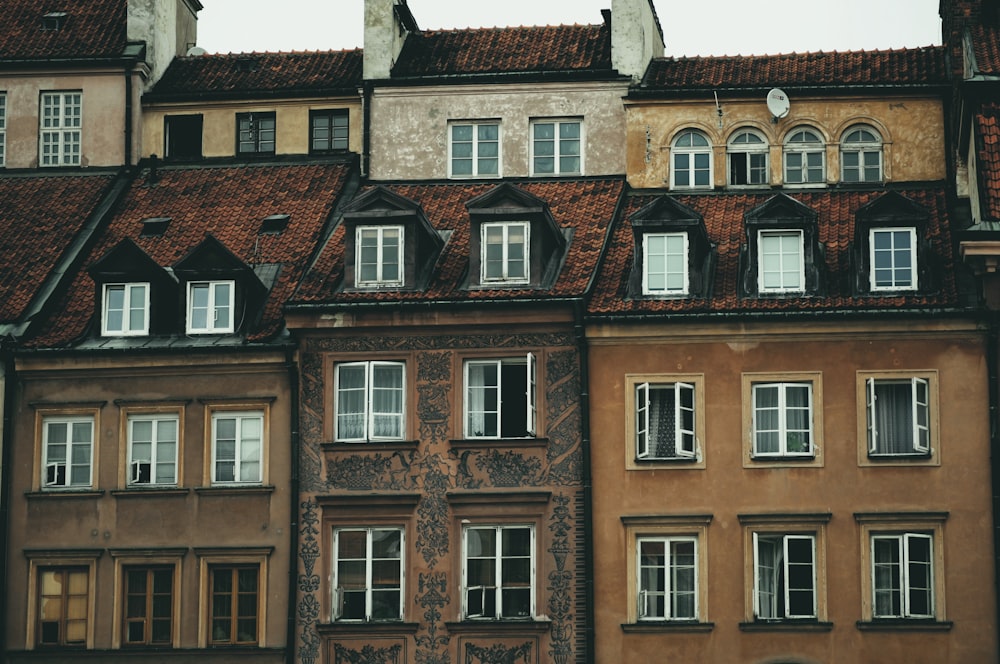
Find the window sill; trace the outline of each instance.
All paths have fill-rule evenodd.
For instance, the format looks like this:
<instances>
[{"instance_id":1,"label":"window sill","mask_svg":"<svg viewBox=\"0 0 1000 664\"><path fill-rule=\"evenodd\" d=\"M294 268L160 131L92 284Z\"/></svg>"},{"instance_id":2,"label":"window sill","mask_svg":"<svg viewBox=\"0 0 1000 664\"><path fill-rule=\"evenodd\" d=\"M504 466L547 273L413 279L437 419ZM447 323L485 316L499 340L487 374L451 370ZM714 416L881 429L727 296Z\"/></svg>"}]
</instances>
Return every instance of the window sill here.
<instances>
[{"instance_id":1,"label":"window sill","mask_svg":"<svg viewBox=\"0 0 1000 664\"><path fill-rule=\"evenodd\" d=\"M710 622L686 621L665 621L661 622L653 621L644 621L642 622L621 624L622 631L626 633L658 633L671 632L694 633L711 632L714 628L714 623Z\"/></svg>"},{"instance_id":2,"label":"window sill","mask_svg":"<svg viewBox=\"0 0 1000 664\"><path fill-rule=\"evenodd\" d=\"M550 631L551 621L534 619L505 619L499 620L485 619L481 620L467 619L462 621L452 622L446 622L446 626L450 634L485 632L483 631L511 633L518 636L529 633L544 633Z\"/></svg>"},{"instance_id":3,"label":"window sill","mask_svg":"<svg viewBox=\"0 0 1000 664\"><path fill-rule=\"evenodd\" d=\"M743 622L739 623L740 630L744 632L798 632L802 631L811 632L830 632L833 628L833 623L807 619L800 620L786 620L769 622L765 621Z\"/></svg>"},{"instance_id":4,"label":"window sill","mask_svg":"<svg viewBox=\"0 0 1000 664\"><path fill-rule=\"evenodd\" d=\"M900 461L908 462L921 461L926 461L931 460L933 455L930 453L910 453L888 454L875 454L869 453L867 457L869 461L874 463Z\"/></svg>"},{"instance_id":5,"label":"window sill","mask_svg":"<svg viewBox=\"0 0 1000 664\"><path fill-rule=\"evenodd\" d=\"M370 635L375 634L384 635L415 634L419 627L419 623L395 621L363 622L342 621L316 625L317 632L321 635L338 635L360 633Z\"/></svg>"},{"instance_id":6,"label":"window sill","mask_svg":"<svg viewBox=\"0 0 1000 664\"><path fill-rule=\"evenodd\" d=\"M182 497L187 495L191 492L189 488L175 487L154 487L144 488L134 488L111 490L111 495L117 498L134 498L165 497Z\"/></svg>"},{"instance_id":7,"label":"window sill","mask_svg":"<svg viewBox=\"0 0 1000 664\"><path fill-rule=\"evenodd\" d=\"M223 486L197 487L194 489L197 494L202 495L224 496L229 495L270 494L275 491L275 487L271 485L235 485L233 486Z\"/></svg>"},{"instance_id":8,"label":"window sill","mask_svg":"<svg viewBox=\"0 0 1000 664\"><path fill-rule=\"evenodd\" d=\"M448 442L453 449L472 449L495 448L513 449L536 448L544 448L548 446L549 442L549 438L539 437L532 437L528 438L475 438L453 439Z\"/></svg>"},{"instance_id":9,"label":"window sill","mask_svg":"<svg viewBox=\"0 0 1000 664\"><path fill-rule=\"evenodd\" d=\"M953 621L939 621L932 619L874 619L870 621L857 621L856 626L859 631L899 631L932 632L950 631L953 626Z\"/></svg>"},{"instance_id":10,"label":"window sill","mask_svg":"<svg viewBox=\"0 0 1000 664\"><path fill-rule=\"evenodd\" d=\"M54 499L94 499L103 497L106 491L102 490L85 489L81 490L68 489L70 490L46 490L25 492L24 496L28 499L41 499L45 500Z\"/></svg>"},{"instance_id":11,"label":"window sill","mask_svg":"<svg viewBox=\"0 0 1000 664\"><path fill-rule=\"evenodd\" d=\"M700 460L695 457L650 457L648 458L637 458L633 460L637 467L644 467L649 465L660 464L675 465L673 464L682 465L697 464Z\"/></svg>"},{"instance_id":12,"label":"window sill","mask_svg":"<svg viewBox=\"0 0 1000 664\"><path fill-rule=\"evenodd\" d=\"M350 442L342 442L338 441L330 442L324 442L320 444L322 450L333 453L342 453L362 451L379 452L392 452L401 450L414 451L419 447L419 441L415 440L403 440L399 441Z\"/></svg>"}]
</instances>

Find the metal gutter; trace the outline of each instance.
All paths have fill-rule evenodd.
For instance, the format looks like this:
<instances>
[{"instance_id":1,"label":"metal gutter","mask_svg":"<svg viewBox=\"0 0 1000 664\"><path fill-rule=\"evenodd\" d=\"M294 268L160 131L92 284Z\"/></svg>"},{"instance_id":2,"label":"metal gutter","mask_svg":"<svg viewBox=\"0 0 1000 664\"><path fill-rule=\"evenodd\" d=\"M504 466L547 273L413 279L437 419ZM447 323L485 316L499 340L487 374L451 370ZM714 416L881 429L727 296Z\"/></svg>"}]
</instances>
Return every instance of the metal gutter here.
<instances>
[{"instance_id":1,"label":"metal gutter","mask_svg":"<svg viewBox=\"0 0 1000 664\"><path fill-rule=\"evenodd\" d=\"M12 457L14 394L13 376L14 372L14 362L6 347L8 345L6 339L0 342L0 353L4 359L0 369L3 388L2 401L2 425L0 425L0 616L9 615L7 611L8 603L7 586L10 530L9 509L12 475L11 461ZM6 629L0 629L0 658L3 658L6 651Z\"/></svg>"}]
</instances>

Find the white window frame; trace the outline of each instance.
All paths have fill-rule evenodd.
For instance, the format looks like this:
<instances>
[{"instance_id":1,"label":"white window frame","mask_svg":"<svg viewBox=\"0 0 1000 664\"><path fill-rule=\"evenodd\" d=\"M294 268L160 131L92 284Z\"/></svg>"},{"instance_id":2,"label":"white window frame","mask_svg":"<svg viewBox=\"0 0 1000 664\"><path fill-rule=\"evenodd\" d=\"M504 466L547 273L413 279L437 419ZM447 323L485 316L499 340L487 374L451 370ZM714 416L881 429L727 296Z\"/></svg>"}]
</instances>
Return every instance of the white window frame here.
<instances>
[{"instance_id":1,"label":"white window frame","mask_svg":"<svg viewBox=\"0 0 1000 664\"><path fill-rule=\"evenodd\" d=\"M818 615L817 562L816 534L792 534L765 532L753 532L753 611L756 619L766 621L778 621L794 619L816 619ZM793 564L805 564L800 562L794 563L790 561L788 553L789 542L795 540L808 541L810 545L811 559L808 564L811 569L811 588L790 589L791 574L789 566ZM774 591L768 592L771 599L766 612L770 614L765 616L763 596L765 591L761 576L762 563L760 546L762 539L769 541L780 540L782 550L779 562L782 566L780 576L776 568L772 568L774 576ZM789 594L794 590L812 592L811 612L807 614L793 614ZM783 576L785 582L783 591L784 615L778 615L778 579Z\"/></svg>"},{"instance_id":2,"label":"white window frame","mask_svg":"<svg viewBox=\"0 0 1000 664\"><path fill-rule=\"evenodd\" d=\"M403 440L406 433L406 374L405 361L355 361L335 364L334 378L335 406L335 439L339 442L366 442L390 440ZM364 367L365 377L363 389L364 393L364 423L362 436L353 437L343 433L340 421L346 414L340 412L342 387L341 382L341 370L352 367ZM378 389L393 389L375 386L374 376L377 368L398 368L400 380L400 410L396 413L375 412L373 392ZM376 436L376 418L393 417L398 423L399 436Z\"/></svg>"},{"instance_id":3,"label":"white window frame","mask_svg":"<svg viewBox=\"0 0 1000 664\"><path fill-rule=\"evenodd\" d=\"M466 438L493 439L505 438L502 431L503 413L500 397L502 393L502 368L504 364L524 364L526 372L525 396L526 408L525 412L527 437L535 437L537 433L537 359L533 353L527 352L524 359L512 357L496 359L469 359L464 362L464 425ZM470 368L477 365L496 365L497 385L474 386L484 391L484 411L473 410L472 386L470 382ZM494 414L497 422L497 435L478 434L473 430L472 418L477 412L484 415ZM485 410L485 393L489 390L495 391L496 410Z\"/></svg>"},{"instance_id":4,"label":"white window frame","mask_svg":"<svg viewBox=\"0 0 1000 664\"><path fill-rule=\"evenodd\" d=\"M41 92L39 120L39 165L43 167L76 166L81 165L82 141L82 91L49 91Z\"/></svg>"},{"instance_id":5,"label":"white window frame","mask_svg":"<svg viewBox=\"0 0 1000 664\"><path fill-rule=\"evenodd\" d=\"M448 177L455 179L480 178L500 178L503 172L502 152L503 136L502 123L498 120L490 121L464 121L449 123L448 128ZM480 149L488 144L496 143L496 160L497 164L496 173L480 173L480 159L494 159L490 156L480 157ZM454 132L457 127L471 127L473 137L468 141L459 141L455 139ZM471 143L471 157L455 157L454 145L458 143L462 144ZM471 159L471 173L455 173L454 164L456 159L466 160ZM479 133L481 128L495 127L497 136L496 141L480 138Z\"/></svg>"},{"instance_id":6,"label":"white window frame","mask_svg":"<svg viewBox=\"0 0 1000 664\"><path fill-rule=\"evenodd\" d=\"M802 382L761 382L752 384L752 457L757 458L814 457L813 383L809 381ZM776 431L779 439L779 450L772 452L761 451L758 446L758 437L763 431L759 422L761 409L757 401L758 391L763 389L777 389L778 393L777 416L779 421L777 430L766 430L770 432ZM807 437L807 449L803 451L790 451L788 443L792 434L802 433L802 430L788 428L790 409L788 402L788 389L803 387L807 388L808 398L806 409L808 421L808 429L804 432Z\"/></svg>"},{"instance_id":7,"label":"white window frame","mask_svg":"<svg viewBox=\"0 0 1000 664\"><path fill-rule=\"evenodd\" d=\"M180 424L180 418L174 414L134 414L127 417L128 438L128 469L127 482L130 487L176 485L178 481L178 467ZM137 459L135 452L135 425L140 422L150 422L152 431L150 441L141 441L150 445L149 459ZM160 428L162 423L173 423L174 432L172 441L158 441ZM164 465L169 465L172 469L172 478L168 481L157 481L157 468ZM160 443L172 443L172 460L165 461L160 458L161 454ZM144 482L140 481L143 463L148 467L148 481Z\"/></svg>"},{"instance_id":8,"label":"white window frame","mask_svg":"<svg viewBox=\"0 0 1000 664\"><path fill-rule=\"evenodd\" d=\"M765 293L801 293L805 291L805 267L803 231L791 229L784 230L760 230L757 237L758 251L758 292ZM793 272L785 269L785 264L793 259L797 264L794 272L797 276L798 283L794 285L785 284L785 275ZM768 269L765 259L766 256L776 256L780 263L779 269ZM765 277L771 274L776 274L780 276L780 286L768 286ZM796 250L795 254L789 253L785 240L789 238L794 238ZM768 251L772 239L781 239L778 251Z\"/></svg>"},{"instance_id":9,"label":"white window frame","mask_svg":"<svg viewBox=\"0 0 1000 664\"><path fill-rule=\"evenodd\" d=\"M702 131L690 129L682 132L675 138L671 146L670 167L670 189L711 189L713 185L713 164L714 158L711 141ZM707 166L699 166L696 162L696 156L707 156L708 160ZM697 184L697 177L699 173L707 173L707 182L703 184ZM686 173L688 182L684 184L680 184L677 177L679 173ZM686 165L682 168L678 162L680 156L686 156ZM694 143L698 139L705 141L704 145Z\"/></svg>"},{"instance_id":10,"label":"white window frame","mask_svg":"<svg viewBox=\"0 0 1000 664\"><path fill-rule=\"evenodd\" d=\"M462 532L462 614L464 619L501 621L510 620L532 620L536 614L536 581L537 575L536 534L534 525L521 523L500 525L478 524L464 526ZM503 566L505 560L523 559L523 556L503 555L503 530L527 529L530 535L529 552L530 581L528 586L529 600L528 615L509 616L503 615L503 602L505 591L523 589L523 586L515 586L505 585ZM495 542L497 547L492 556L475 556L481 559L494 558L494 566L493 577L497 585L493 586L469 586L469 565L470 557L468 533L472 530L490 530L495 530ZM488 606L487 595L489 590L494 590L494 600L492 608ZM478 593L478 603L473 596Z\"/></svg>"},{"instance_id":11,"label":"white window frame","mask_svg":"<svg viewBox=\"0 0 1000 664\"><path fill-rule=\"evenodd\" d=\"M7 151L5 149L6 145L6 92L0 92L0 167L6 166L5 156Z\"/></svg>"},{"instance_id":12,"label":"white window frame","mask_svg":"<svg viewBox=\"0 0 1000 664\"><path fill-rule=\"evenodd\" d=\"M727 144L727 181L730 187L751 187L769 184L769 145L767 141L759 132L749 129L743 129L738 131L732 136ZM733 174L735 161L743 161L746 182L734 182ZM755 157L763 159L763 164L754 165ZM760 173L760 177L755 180L754 173ZM757 141L750 141L748 137L753 137Z\"/></svg>"},{"instance_id":13,"label":"white window frame","mask_svg":"<svg viewBox=\"0 0 1000 664\"><path fill-rule=\"evenodd\" d=\"M917 246L916 229L912 227L872 227L869 232L869 264L870 286L872 291L893 291L916 290L918 286ZM897 258L906 250L896 248L897 234L906 234L909 239L909 248L908 252L910 276L908 281L897 279L897 272L903 268L896 265ZM891 275L890 283L880 285L877 277L876 258L878 254L888 254L891 264L888 270ZM888 235L892 246L888 249L876 249L876 236L881 234Z\"/></svg>"},{"instance_id":14,"label":"white window frame","mask_svg":"<svg viewBox=\"0 0 1000 664\"><path fill-rule=\"evenodd\" d=\"M95 418L91 416L47 416L42 419L41 487L46 490L69 490L93 487L94 460L94 447ZM52 443L51 448L57 445L65 445L66 449L61 458L51 459L50 438L52 425L65 425L67 434L65 443ZM89 430L89 441L73 441L73 430L78 425L85 425ZM73 468L86 467L87 473L86 482L73 481ZM87 458L86 462L74 461L77 455L85 452ZM62 467L62 481L58 481L60 469ZM53 474L53 481L49 480L50 468Z\"/></svg>"},{"instance_id":15,"label":"white window frame","mask_svg":"<svg viewBox=\"0 0 1000 664\"><path fill-rule=\"evenodd\" d=\"M642 283L643 295L689 295L690 284L689 265L689 239L687 233L680 233L644 233L642 238L643 260ZM663 251L661 254L664 265L662 276L664 286L660 288L651 286L651 262L650 258L652 253L651 240L662 240ZM671 246L677 239L681 240L681 252L671 251ZM675 262L679 257L681 271L671 270L671 261ZM672 278L676 279L679 274L682 284L678 287L670 287Z\"/></svg>"},{"instance_id":16,"label":"white window frame","mask_svg":"<svg viewBox=\"0 0 1000 664\"><path fill-rule=\"evenodd\" d=\"M222 334L234 332L235 302L235 293L236 289L234 280L222 280L218 281L192 281L187 284L187 334ZM202 327L194 327L194 294L195 288L207 288L208 298L206 306L206 325ZM229 286L228 302L223 303L219 301L219 290L221 286ZM224 310L229 315L219 316Z\"/></svg>"},{"instance_id":17,"label":"white window frame","mask_svg":"<svg viewBox=\"0 0 1000 664\"><path fill-rule=\"evenodd\" d=\"M333 537L332 600L332 620L344 622L397 622L402 620L405 603L405 557L406 545L404 528L386 526L384 527L339 527L334 529ZM342 587L339 575L341 558L340 553L340 536L346 532L364 532L366 537L365 564L365 616L361 619L344 617L345 596L348 591ZM399 595L395 618L377 618L373 616L374 604L374 594L385 589L374 589L374 567L376 562L382 562L396 560L399 568L399 586L394 589ZM398 558L374 558L374 538L372 534L376 531L381 531L398 533L400 550ZM351 558L350 561L358 561L362 559Z\"/></svg>"},{"instance_id":18,"label":"white window frame","mask_svg":"<svg viewBox=\"0 0 1000 664\"><path fill-rule=\"evenodd\" d=\"M857 125L850 128L845 132L841 141L841 181L845 183L875 183L882 182L884 178L883 157L883 141L879 132L867 125ZM851 154L857 158L857 165L848 166L846 157ZM866 157L874 155L877 163L872 167L865 163ZM875 177L867 177L867 173L871 167L876 169ZM848 174L849 170L857 173L853 179L849 179Z\"/></svg>"},{"instance_id":19,"label":"white window frame","mask_svg":"<svg viewBox=\"0 0 1000 664\"><path fill-rule=\"evenodd\" d=\"M898 379L870 377L866 379L867 407L868 453L870 457L884 457L888 458L912 455L926 456L930 454L933 436L931 426L931 385L929 379L916 376ZM895 452L879 451L878 411L877 387L878 383L889 384L904 384L910 382L911 395L910 400L912 426L911 431L910 450L903 452Z\"/></svg>"},{"instance_id":20,"label":"white window frame","mask_svg":"<svg viewBox=\"0 0 1000 664\"><path fill-rule=\"evenodd\" d=\"M531 239L530 235L531 223L524 221L509 221L505 222L491 222L481 224L481 284L526 284L530 282L531 272ZM502 275L495 277L488 276L487 257L489 245L487 239L489 230L497 228L501 229L502 237L500 244L501 252ZM511 249L510 230L516 227L523 230L523 252L521 260L524 274L511 276Z\"/></svg>"},{"instance_id":21,"label":"white window frame","mask_svg":"<svg viewBox=\"0 0 1000 664\"><path fill-rule=\"evenodd\" d=\"M638 576L636 580L637 618L638 622L697 622L700 614L699 597L700 592L699 583L699 556L697 536L639 536L636 542L636 569ZM664 548L664 566L643 564L643 543L661 543ZM660 569L664 579L664 591L644 589L643 570L655 568ZM692 563L688 565L679 565L674 558L673 546L679 544L692 544ZM690 615L678 615L677 598L680 593L691 595L693 611ZM690 590L678 590L678 573L682 570L689 570L692 583ZM650 611L650 603L655 601L658 596L663 596L663 616Z\"/></svg>"},{"instance_id":22,"label":"white window frame","mask_svg":"<svg viewBox=\"0 0 1000 664\"><path fill-rule=\"evenodd\" d=\"M871 581L872 598L872 619L935 619L935 560L934 537L929 533L907 533L872 533L870 537ZM878 540L885 541L893 541L897 544L898 566L898 573L893 580L897 586L879 589L875 548ZM912 586L911 577L913 565L924 564L927 569L928 587L923 589L928 594L927 603L930 609L930 613L917 613L912 610L913 594L918 590ZM898 594L900 613L879 613L878 597L881 592ZM928 542L928 561L913 561L910 543L918 541Z\"/></svg>"},{"instance_id":23,"label":"white window frame","mask_svg":"<svg viewBox=\"0 0 1000 664\"><path fill-rule=\"evenodd\" d=\"M130 283L121 283L105 284L102 289L102 336L145 336L149 334L150 284L143 282L134 282ZM111 305L109 295L114 290L122 290L121 327L117 328L110 327ZM142 311L142 321L139 327L131 327L131 313L138 310Z\"/></svg>"},{"instance_id":24,"label":"white window frame","mask_svg":"<svg viewBox=\"0 0 1000 664\"><path fill-rule=\"evenodd\" d=\"M790 132L783 145L783 170L785 184L799 187L824 186L826 182L826 148L822 135L811 127L798 127ZM801 157L801 164L794 167L789 164L789 158L792 154ZM809 173L819 168L819 179L810 179ZM818 155L820 164L816 165L809 163ZM810 136L812 140L806 140L806 135ZM797 177L790 177L794 173Z\"/></svg>"},{"instance_id":25,"label":"white window frame","mask_svg":"<svg viewBox=\"0 0 1000 664\"><path fill-rule=\"evenodd\" d=\"M661 384L644 382L635 386L636 420L636 459L641 460L692 459L696 458L697 448L696 428L697 418L696 388L693 383L678 382ZM649 421L650 407L649 393L651 389L673 391L674 409L674 437L676 442L675 455L668 457L651 454L650 427ZM688 397L691 404L690 408L684 405L684 394ZM685 418L691 422L690 428L684 426ZM687 413L687 418L683 417Z\"/></svg>"},{"instance_id":26,"label":"white window frame","mask_svg":"<svg viewBox=\"0 0 1000 664\"><path fill-rule=\"evenodd\" d=\"M532 176L559 175L584 175L584 157L583 153L584 139L584 128L582 119L536 119L531 122L531 149L530 160ZM538 139L536 130L543 125L553 125L553 137ZM553 167L550 171L537 168L536 158L553 158ZM577 137L562 138L562 127L576 125L577 131ZM562 159L575 157L579 168L563 170L562 165ZM551 154L539 155L538 148L540 143L551 144ZM575 142L577 146L575 154L569 150L569 145Z\"/></svg>"},{"instance_id":27,"label":"white window frame","mask_svg":"<svg viewBox=\"0 0 1000 664\"><path fill-rule=\"evenodd\" d=\"M265 426L266 419L262 411L217 411L211 413L211 481L213 485L261 485L264 475L265 454L267 447L265 439L266 435ZM218 453L218 426L219 420L235 419L234 455L232 459L226 458L220 459ZM258 420L259 429L258 448L256 458L243 448L246 446L242 433L242 422L252 419ZM233 480L219 479L219 467L220 463L233 463ZM244 473L245 466L254 464L258 467L256 474L245 478Z\"/></svg>"},{"instance_id":28,"label":"white window frame","mask_svg":"<svg viewBox=\"0 0 1000 664\"><path fill-rule=\"evenodd\" d=\"M400 287L404 285L404 227L400 225L368 225L357 227L355 239L356 252L355 259L355 285L359 287L377 287L381 286ZM375 246L376 256L375 265L376 275L374 279L363 279L363 234L375 231ZM396 260L395 264L396 278L386 278L386 269L391 264L386 261L386 233L393 230L396 234Z\"/></svg>"}]
</instances>

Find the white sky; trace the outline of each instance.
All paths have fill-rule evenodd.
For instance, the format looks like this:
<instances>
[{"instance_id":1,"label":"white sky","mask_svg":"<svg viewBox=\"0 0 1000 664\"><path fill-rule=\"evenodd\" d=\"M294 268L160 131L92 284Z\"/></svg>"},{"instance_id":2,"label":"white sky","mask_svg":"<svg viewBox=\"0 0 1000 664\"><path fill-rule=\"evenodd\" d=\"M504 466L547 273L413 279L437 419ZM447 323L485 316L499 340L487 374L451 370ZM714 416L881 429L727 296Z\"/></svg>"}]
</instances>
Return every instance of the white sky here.
<instances>
[{"instance_id":1,"label":"white sky","mask_svg":"<svg viewBox=\"0 0 1000 664\"><path fill-rule=\"evenodd\" d=\"M918 47L942 43L937 0L654 0L666 40L666 55L756 55L796 52ZM211 53L306 50L338 50L363 46L363 0L201 0L205 8L200 12L198 45ZM411 10L422 29L525 25L594 24L602 22L601 8L610 8L612 0L408 0Z\"/></svg>"}]
</instances>

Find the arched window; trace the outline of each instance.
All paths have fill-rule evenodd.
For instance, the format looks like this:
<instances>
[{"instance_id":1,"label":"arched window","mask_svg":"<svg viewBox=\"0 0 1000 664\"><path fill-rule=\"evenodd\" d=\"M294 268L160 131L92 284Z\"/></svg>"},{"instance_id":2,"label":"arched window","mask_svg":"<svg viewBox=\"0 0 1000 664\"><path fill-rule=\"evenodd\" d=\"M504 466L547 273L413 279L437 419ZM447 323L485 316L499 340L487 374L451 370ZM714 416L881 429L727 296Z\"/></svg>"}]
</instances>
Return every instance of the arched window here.
<instances>
[{"instance_id":1,"label":"arched window","mask_svg":"<svg viewBox=\"0 0 1000 664\"><path fill-rule=\"evenodd\" d=\"M809 128L804 127L793 130L789 135L784 144L784 171L786 184L823 184L825 180L825 150L823 141L817 132Z\"/></svg>"},{"instance_id":2,"label":"arched window","mask_svg":"<svg viewBox=\"0 0 1000 664\"><path fill-rule=\"evenodd\" d=\"M851 127L844 135L841 144L841 181L850 183L865 182L881 182L883 178L882 171L882 140L880 134L870 127L862 125Z\"/></svg>"},{"instance_id":3,"label":"arched window","mask_svg":"<svg viewBox=\"0 0 1000 664\"><path fill-rule=\"evenodd\" d=\"M756 132L751 130L740 130L729 141L727 149L729 185L735 186L758 185L768 184L768 145L764 138Z\"/></svg>"},{"instance_id":4,"label":"arched window","mask_svg":"<svg viewBox=\"0 0 1000 664\"><path fill-rule=\"evenodd\" d=\"M688 130L681 133L675 140L672 146L672 159L671 188L711 188L711 169L712 156L711 145L707 137L699 131Z\"/></svg>"}]
</instances>

